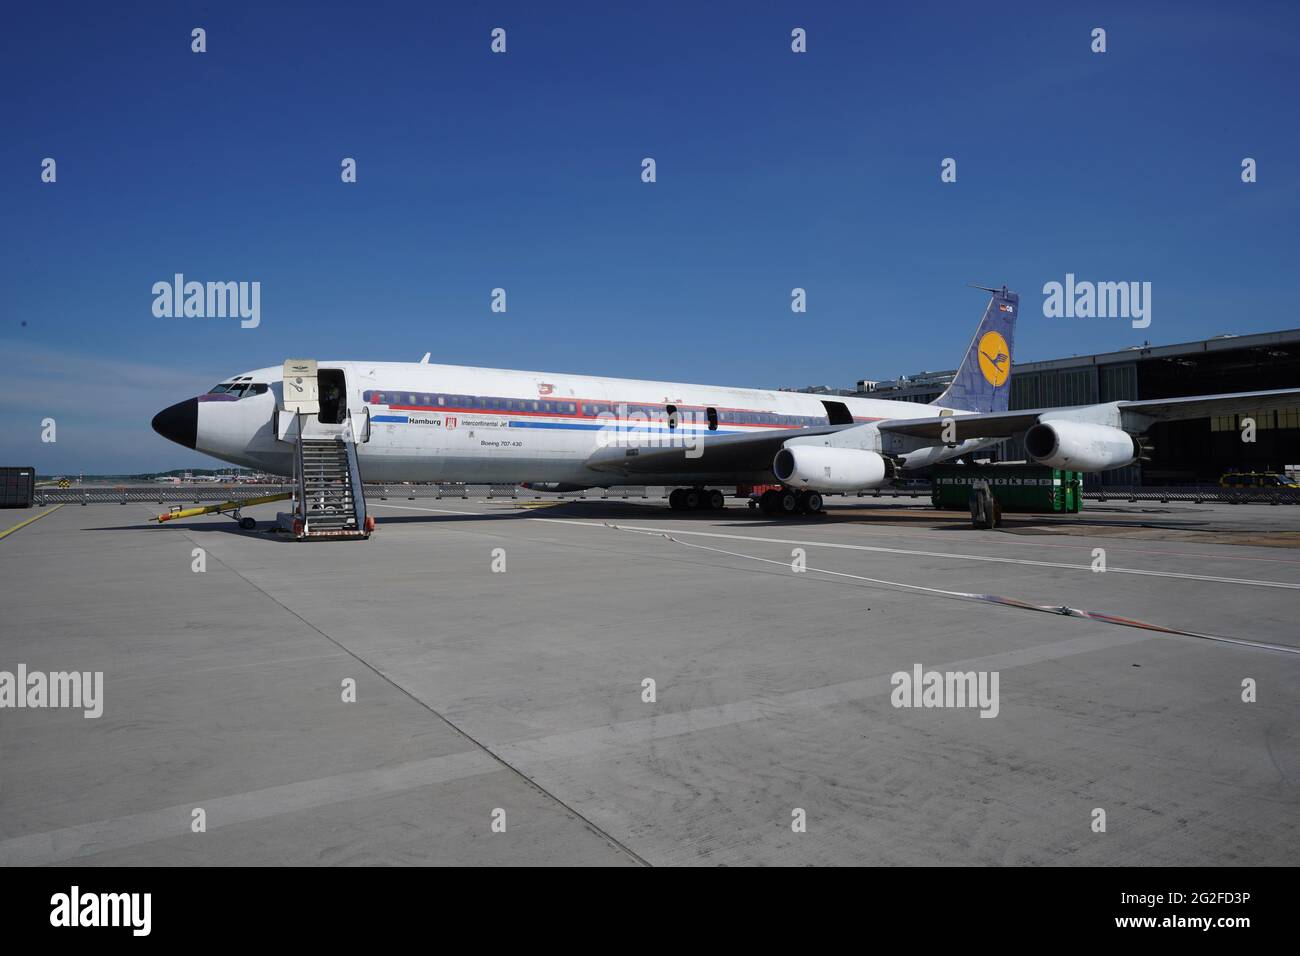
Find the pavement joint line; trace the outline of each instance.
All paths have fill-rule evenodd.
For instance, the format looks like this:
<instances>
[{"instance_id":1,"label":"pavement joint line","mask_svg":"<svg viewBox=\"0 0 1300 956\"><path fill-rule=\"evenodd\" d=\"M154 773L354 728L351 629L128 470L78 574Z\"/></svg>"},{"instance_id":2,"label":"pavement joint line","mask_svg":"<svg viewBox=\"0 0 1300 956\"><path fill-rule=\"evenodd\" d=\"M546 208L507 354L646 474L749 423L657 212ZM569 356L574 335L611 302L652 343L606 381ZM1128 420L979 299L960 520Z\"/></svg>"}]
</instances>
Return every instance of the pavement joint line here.
<instances>
[{"instance_id":1,"label":"pavement joint line","mask_svg":"<svg viewBox=\"0 0 1300 956\"><path fill-rule=\"evenodd\" d=\"M65 503L60 503L50 507L15 525L0 533L0 540L44 517L63 507Z\"/></svg>"},{"instance_id":2,"label":"pavement joint line","mask_svg":"<svg viewBox=\"0 0 1300 956\"><path fill-rule=\"evenodd\" d=\"M912 592L959 600L974 601L1095 621L1113 625L1142 629L1177 637L1184 637L1278 653L1300 655L1300 648L1284 645L1180 629L1115 615L1059 605L1041 605L1026 601L995 595L955 591L807 566L806 571ZM671 532L664 529L631 527L611 522L598 523L560 519L533 519L529 519L594 528L601 528L666 539L675 544L771 565L788 567L790 563L680 540L673 535L680 533L732 539L777 542L773 539L705 532ZM831 544L835 547L936 556L931 553L839 544ZM814 542L782 541L778 543L815 546ZM1032 564L1046 564L1046 562L1018 562ZM1286 585L1297 589L1300 585ZM1091 570L1090 566L1078 566Z\"/></svg>"},{"instance_id":3,"label":"pavement joint line","mask_svg":"<svg viewBox=\"0 0 1300 956\"><path fill-rule=\"evenodd\" d=\"M1090 564L1074 564L986 555L972 555L949 552L938 552L865 545L857 545L840 542L824 542L771 538L747 535L736 535L717 532L683 531L646 527L644 531L671 535L678 534L767 543L788 544L805 547L818 547L974 561L1086 571L1095 574ZM1251 579L1245 579L1108 566L1105 573L1131 574L1264 587L1300 590L1300 583L1277 582ZM557 521L562 519L530 518L529 520Z\"/></svg>"},{"instance_id":4,"label":"pavement joint line","mask_svg":"<svg viewBox=\"0 0 1300 956\"><path fill-rule=\"evenodd\" d=\"M1084 571L1095 574L1090 564L1074 564L987 555L976 555L852 544L841 542L799 540L750 535L647 527L633 530L664 534L677 534L743 541L882 553ZM1108 566L1105 573L1128 574L1282 589L1300 590L1300 583L1269 581ZM605 522L538 517L530 513L522 516L521 520L564 524L590 528L624 527ZM384 504L380 506L408 510L493 517L485 513Z\"/></svg>"},{"instance_id":5,"label":"pavement joint line","mask_svg":"<svg viewBox=\"0 0 1300 956\"><path fill-rule=\"evenodd\" d=\"M291 783L0 840L0 866L41 865L188 834L193 806L205 807L209 830L263 819L505 770L523 777L545 795L552 796L492 750L476 742L476 749L390 766ZM795 716L891 693L892 674L879 674L851 681L623 721L514 741L497 747L509 760L537 768L551 762L621 752L659 740L760 720ZM1111 631L936 665L936 670L1008 670L1151 641L1151 633ZM587 819L557 799L581 821Z\"/></svg>"},{"instance_id":6,"label":"pavement joint line","mask_svg":"<svg viewBox=\"0 0 1300 956\"><path fill-rule=\"evenodd\" d=\"M917 592L964 600L972 600L1090 620L1122 626L1138 628L1175 636L1180 636L1282 653L1300 655L1300 648L1283 645L1191 631L1065 606L1040 605L995 595L960 592L880 579L808 566L805 571L840 577ZM780 561L678 540L670 534L629 528L609 524L611 529L665 538L680 545L788 568L788 562Z\"/></svg>"},{"instance_id":7,"label":"pavement joint line","mask_svg":"<svg viewBox=\"0 0 1300 956\"><path fill-rule=\"evenodd\" d=\"M1208 561L1239 561L1300 566L1300 560L1281 556L1285 549L1256 545L1219 544L1209 543L1210 547L1221 548L1219 552L1167 550L1119 546L1114 542L1128 539L1111 539L1106 546L1108 552L1166 556L1184 559ZM996 533L1008 547L1078 551L1083 545L1059 543L1059 538L1086 536L1089 526L1071 528L1068 534L1053 537L1052 541L1044 540L1047 536L1025 535L1001 529ZM830 526L842 525L867 530L873 539L881 538L938 540L951 541L951 534L909 526L874 524L855 524L850 521L841 521ZM1270 553L1246 555L1235 553L1247 548ZM384 500L369 503L381 507L402 507ZM475 513L447 509L447 513L470 514ZM719 517L735 517L724 511L719 513ZM496 513L478 513L495 518ZM582 503L579 499L563 503ZM735 509L743 515L745 510Z\"/></svg>"},{"instance_id":8,"label":"pavement joint line","mask_svg":"<svg viewBox=\"0 0 1300 956\"><path fill-rule=\"evenodd\" d=\"M488 756L501 768L515 775L536 791L572 815L590 831L625 853L642 866L650 866L649 862L620 840L604 830L575 808L545 788L541 784L513 765L487 745L470 734L374 664L310 621L218 556L213 557L224 567L334 645L410 700L433 716L460 737ZM173 526L197 546L199 542L182 526Z\"/></svg>"}]
</instances>

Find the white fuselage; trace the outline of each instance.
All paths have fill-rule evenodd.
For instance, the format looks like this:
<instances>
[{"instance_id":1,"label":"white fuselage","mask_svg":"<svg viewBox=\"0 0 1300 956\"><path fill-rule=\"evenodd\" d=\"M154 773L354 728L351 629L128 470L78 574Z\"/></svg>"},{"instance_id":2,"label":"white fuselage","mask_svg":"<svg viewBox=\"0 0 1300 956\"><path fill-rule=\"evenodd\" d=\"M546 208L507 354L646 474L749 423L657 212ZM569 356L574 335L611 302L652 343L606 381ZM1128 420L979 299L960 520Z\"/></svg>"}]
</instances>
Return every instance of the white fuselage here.
<instances>
[{"instance_id":1,"label":"white fuselage","mask_svg":"<svg viewBox=\"0 0 1300 956\"><path fill-rule=\"evenodd\" d=\"M358 461L364 481L551 482L588 485L645 484L645 479L625 479L586 467L587 458L608 443L690 445L696 438L783 429L796 439L802 427L826 425L831 418L826 402L842 403L860 429L856 446L901 456L909 470L974 450L982 444L974 441L951 447L892 436L883 438L869 423L886 419L925 419L963 411L913 403L769 390L414 363L319 362L320 371L342 370L346 405L359 438ZM200 396L195 448L223 460L280 474L292 473L291 446L276 439L276 407L282 401L281 368L272 366L238 376L270 387L235 400L219 395ZM771 471L661 476L654 483L774 481Z\"/></svg>"}]
</instances>

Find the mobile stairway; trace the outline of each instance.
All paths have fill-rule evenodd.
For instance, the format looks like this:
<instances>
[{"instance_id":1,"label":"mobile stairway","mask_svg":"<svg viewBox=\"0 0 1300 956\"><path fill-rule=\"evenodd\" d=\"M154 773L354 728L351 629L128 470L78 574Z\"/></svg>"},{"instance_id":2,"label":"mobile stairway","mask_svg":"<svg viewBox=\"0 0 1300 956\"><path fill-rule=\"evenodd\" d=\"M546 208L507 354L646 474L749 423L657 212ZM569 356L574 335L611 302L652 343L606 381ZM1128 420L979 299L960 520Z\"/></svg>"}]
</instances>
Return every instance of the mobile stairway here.
<instances>
[{"instance_id":1,"label":"mobile stairway","mask_svg":"<svg viewBox=\"0 0 1300 956\"><path fill-rule=\"evenodd\" d=\"M363 406L357 413L350 413L340 404L335 415L319 415L321 405L316 399L316 362L309 360L289 360L285 365L285 381L300 386L305 382L305 398L285 401L277 410L276 436L279 441L293 446L294 484L291 512L279 514L279 527L299 540L326 538L366 539L374 529L374 520L367 512L364 490L358 466L358 445L369 440L370 426L368 409ZM321 421L321 417L337 417L339 421Z\"/></svg>"},{"instance_id":2,"label":"mobile stairway","mask_svg":"<svg viewBox=\"0 0 1300 956\"><path fill-rule=\"evenodd\" d=\"M300 539L326 537L367 537L373 527L373 518L368 524L364 492L358 469L356 444L347 434L336 437L306 437L300 434L295 453L295 481L296 485L294 535Z\"/></svg>"}]
</instances>

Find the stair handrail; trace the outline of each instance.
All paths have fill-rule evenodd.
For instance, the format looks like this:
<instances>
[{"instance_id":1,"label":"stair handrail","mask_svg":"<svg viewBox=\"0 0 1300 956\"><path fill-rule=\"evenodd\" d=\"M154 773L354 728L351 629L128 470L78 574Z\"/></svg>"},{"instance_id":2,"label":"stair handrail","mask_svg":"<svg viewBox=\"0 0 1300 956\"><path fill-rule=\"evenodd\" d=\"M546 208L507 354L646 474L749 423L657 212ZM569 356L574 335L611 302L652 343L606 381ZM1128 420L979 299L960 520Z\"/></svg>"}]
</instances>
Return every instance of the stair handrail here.
<instances>
[{"instance_id":1,"label":"stair handrail","mask_svg":"<svg viewBox=\"0 0 1300 956\"><path fill-rule=\"evenodd\" d=\"M365 529L367 510L364 489L359 471L359 445L354 441L349 441L345 438L345 448L348 470L349 489L358 531ZM355 438L355 431L351 437Z\"/></svg>"},{"instance_id":2,"label":"stair handrail","mask_svg":"<svg viewBox=\"0 0 1300 956\"><path fill-rule=\"evenodd\" d=\"M305 469L304 464L303 433L301 417L301 413L295 412L295 425L297 433L295 439L295 472L294 476L296 491L296 503L295 512L303 522L303 531L307 531L307 520L308 510L306 502Z\"/></svg>"}]
</instances>

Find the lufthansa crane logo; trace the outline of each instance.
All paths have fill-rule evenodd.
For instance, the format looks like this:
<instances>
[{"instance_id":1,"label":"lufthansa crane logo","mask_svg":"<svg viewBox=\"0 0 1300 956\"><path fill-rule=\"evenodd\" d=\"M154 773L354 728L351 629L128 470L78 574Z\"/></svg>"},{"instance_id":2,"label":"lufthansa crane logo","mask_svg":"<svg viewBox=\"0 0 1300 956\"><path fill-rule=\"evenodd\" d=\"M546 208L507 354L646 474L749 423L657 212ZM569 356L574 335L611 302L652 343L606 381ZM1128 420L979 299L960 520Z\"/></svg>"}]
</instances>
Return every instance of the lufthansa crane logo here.
<instances>
[{"instance_id":1,"label":"lufthansa crane logo","mask_svg":"<svg viewBox=\"0 0 1300 956\"><path fill-rule=\"evenodd\" d=\"M995 331L989 331L982 336L977 345L980 369L987 381L995 387L1001 386L1010 375L1010 358L1009 349L1005 340L1001 334Z\"/></svg>"}]
</instances>

